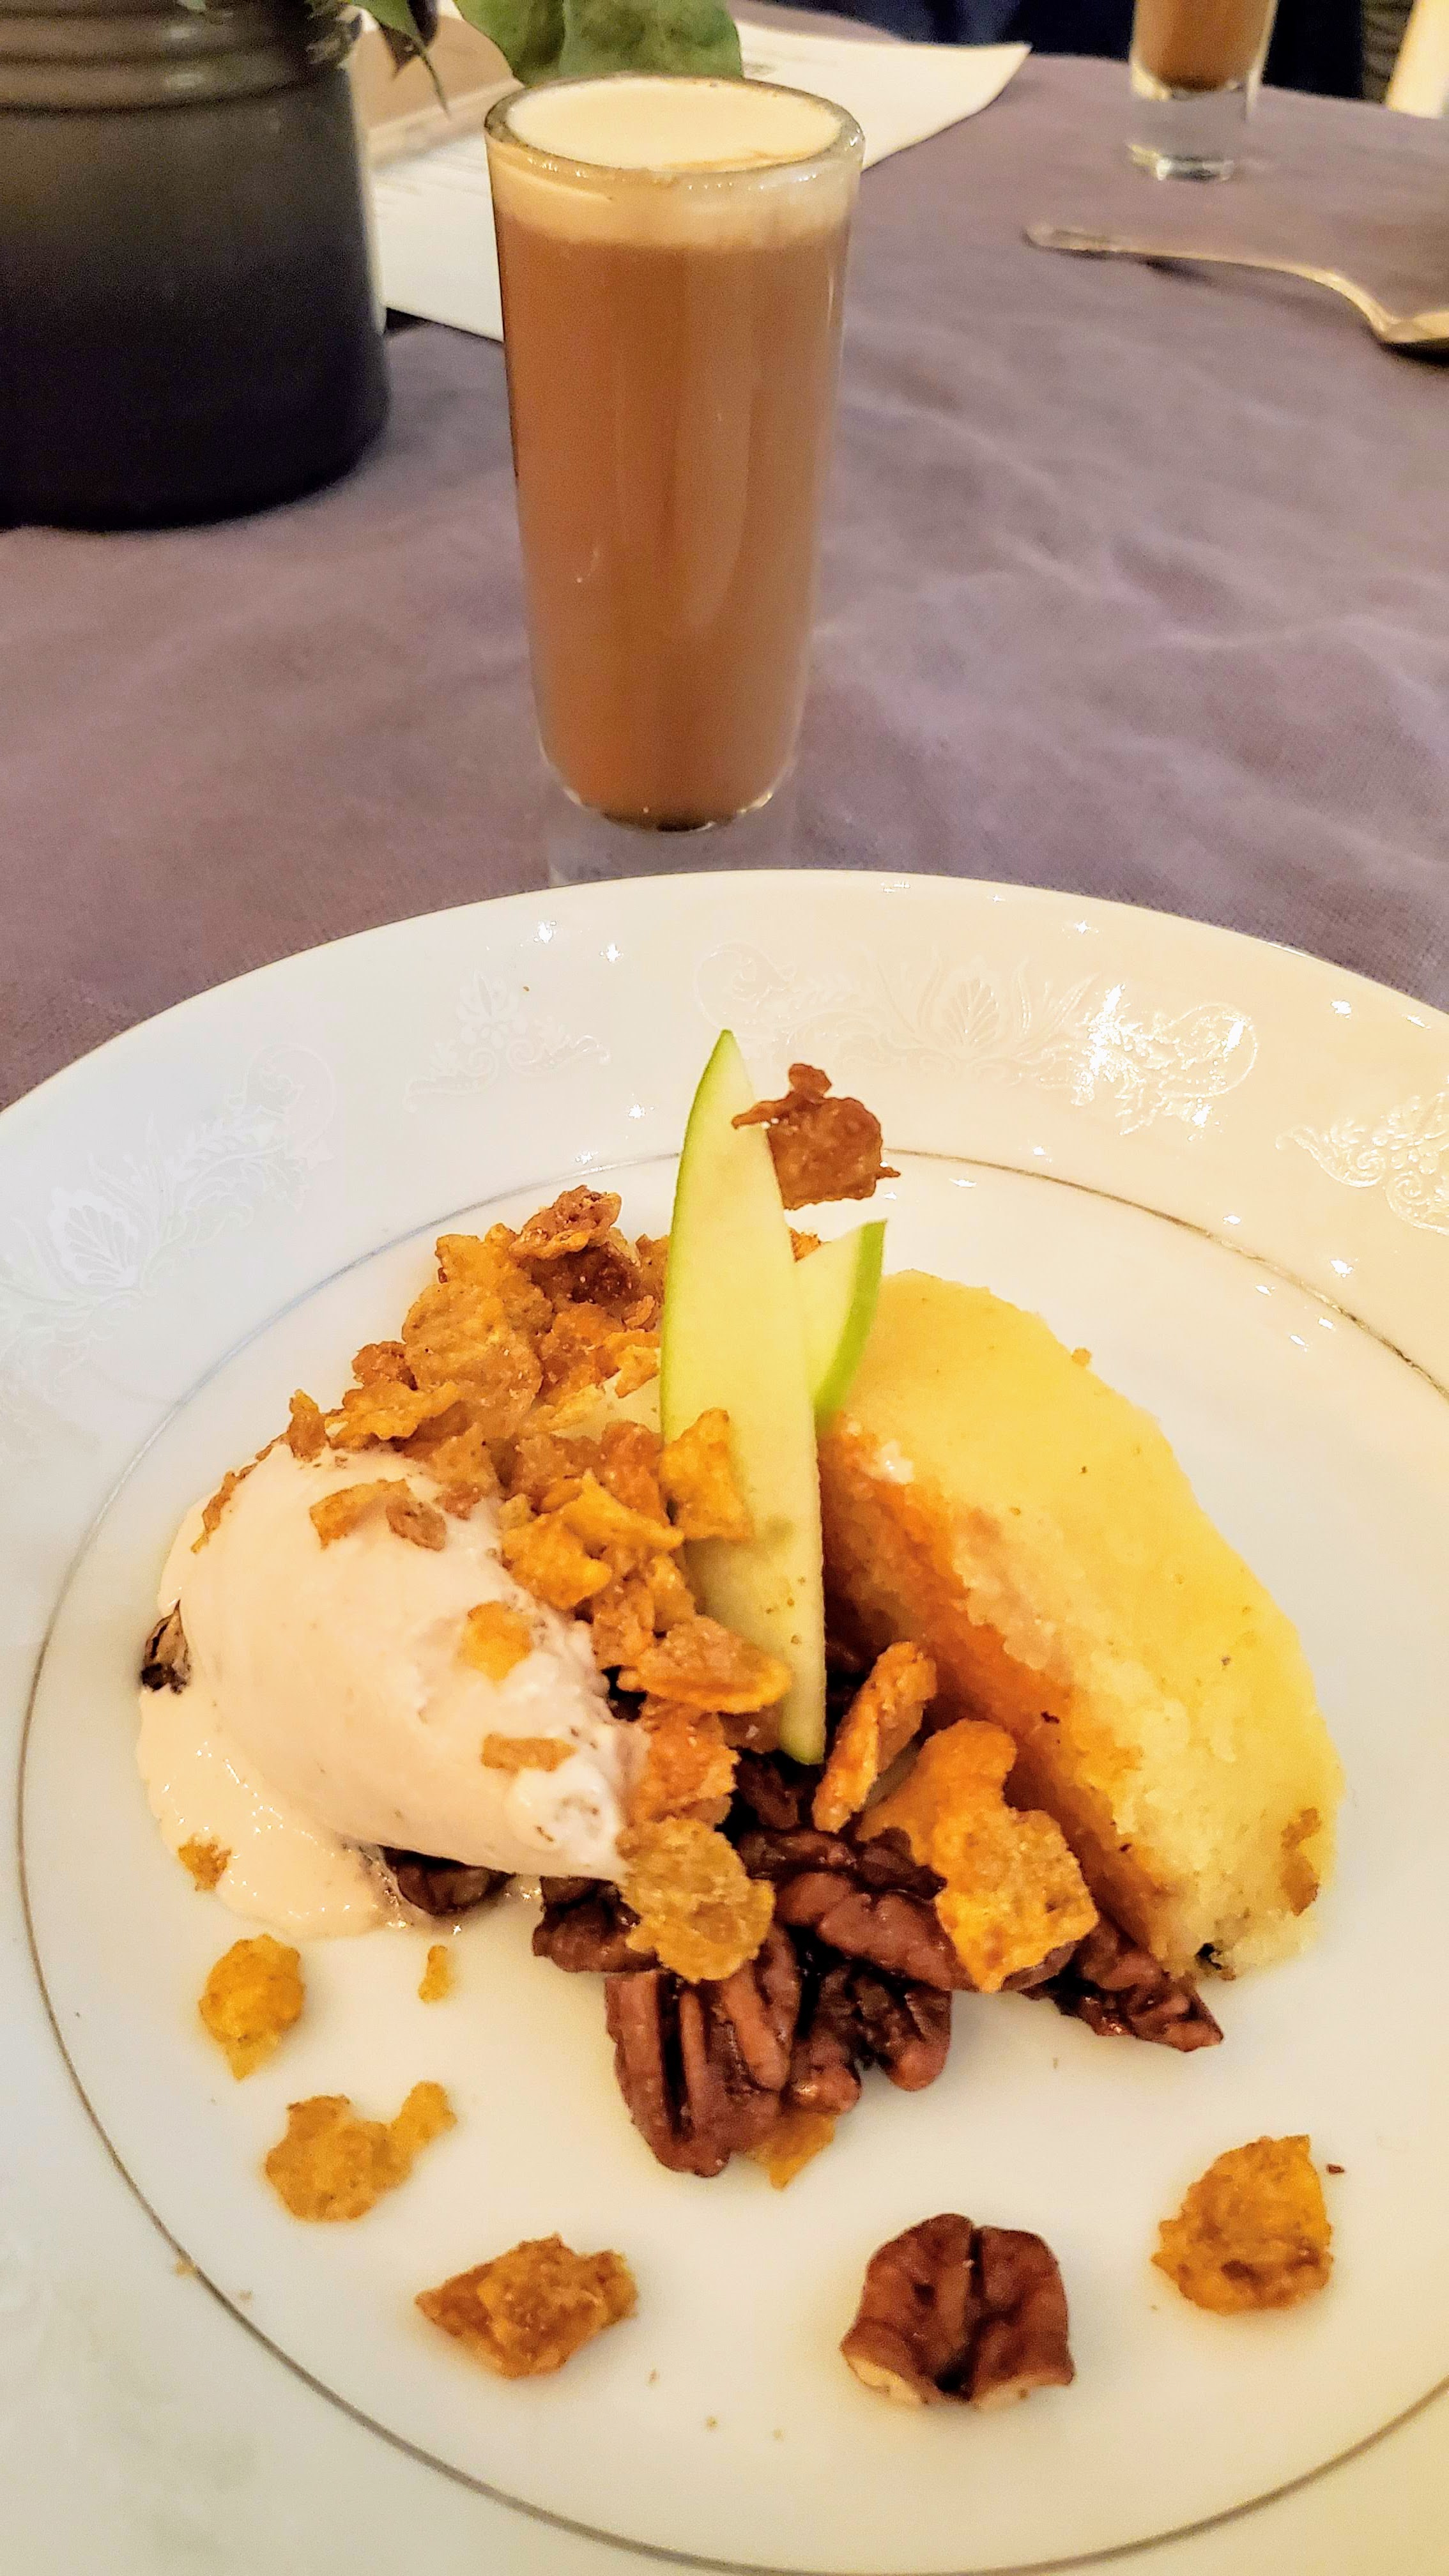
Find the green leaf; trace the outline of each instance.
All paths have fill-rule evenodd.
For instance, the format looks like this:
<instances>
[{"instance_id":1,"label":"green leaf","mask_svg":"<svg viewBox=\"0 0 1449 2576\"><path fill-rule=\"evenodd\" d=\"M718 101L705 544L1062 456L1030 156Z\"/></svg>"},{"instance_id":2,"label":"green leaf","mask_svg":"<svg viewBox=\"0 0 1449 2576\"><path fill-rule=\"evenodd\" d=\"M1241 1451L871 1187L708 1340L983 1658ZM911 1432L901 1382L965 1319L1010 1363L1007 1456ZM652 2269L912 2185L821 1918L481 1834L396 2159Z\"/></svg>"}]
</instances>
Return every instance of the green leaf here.
<instances>
[{"instance_id":1,"label":"green leaf","mask_svg":"<svg viewBox=\"0 0 1449 2576\"><path fill-rule=\"evenodd\" d=\"M532 85L554 78L595 77L626 71L742 77L740 42L734 22L719 0L457 0L463 16L500 48L517 78ZM406 0L390 0L390 5L406 6Z\"/></svg>"},{"instance_id":2,"label":"green leaf","mask_svg":"<svg viewBox=\"0 0 1449 2576\"><path fill-rule=\"evenodd\" d=\"M367 0L369 14L377 21L399 67L411 54L420 57L426 65L440 104L446 106L446 99L428 52L428 39L409 0ZM428 11L430 17L436 25L436 12Z\"/></svg>"},{"instance_id":3,"label":"green leaf","mask_svg":"<svg viewBox=\"0 0 1449 2576\"><path fill-rule=\"evenodd\" d=\"M742 77L742 60L738 30L720 0L564 0L566 32L558 67L559 77L589 77L624 71Z\"/></svg>"},{"instance_id":4,"label":"green leaf","mask_svg":"<svg viewBox=\"0 0 1449 2576\"><path fill-rule=\"evenodd\" d=\"M556 75L565 34L563 0L457 0L462 16L499 48L517 79L532 84Z\"/></svg>"}]
</instances>

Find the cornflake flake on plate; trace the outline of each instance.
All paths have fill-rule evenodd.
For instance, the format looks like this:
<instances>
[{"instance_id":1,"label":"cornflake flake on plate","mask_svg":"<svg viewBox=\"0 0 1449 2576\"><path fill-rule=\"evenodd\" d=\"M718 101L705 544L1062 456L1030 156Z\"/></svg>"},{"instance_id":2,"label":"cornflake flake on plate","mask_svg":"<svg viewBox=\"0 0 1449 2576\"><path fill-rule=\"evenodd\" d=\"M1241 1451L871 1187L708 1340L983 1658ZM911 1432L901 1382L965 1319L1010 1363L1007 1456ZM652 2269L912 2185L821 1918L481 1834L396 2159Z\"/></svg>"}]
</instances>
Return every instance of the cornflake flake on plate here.
<instances>
[{"instance_id":1,"label":"cornflake flake on plate","mask_svg":"<svg viewBox=\"0 0 1449 2576\"><path fill-rule=\"evenodd\" d=\"M454 1979L451 1953L447 1944L435 1943L428 1947L423 1974L418 1987L419 2000L431 2004L448 1998L452 1991Z\"/></svg>"},{"instance_id":2,"label":"cornflake flake on plate","mask_svg":"<svg viewBox=\"0 0 1449 2576\"><path fill-rule=\"evenodd\" d=\"M265 1933L235 1942L213 1965L197 2005L203 2024L227 2056L234 2077L241 2081L272 2055L284 2035L300 2018L305 1998L299 1951Z\"/></svg>"},{"instance_id":3,"label":"cornflake flake on plate","mask_svg":"<svg viewBox=\"0 0 1449 2576\"><path fill-rule=\"evenodd\" d=\"M176 1856L191 1877L199 1892L209 1892L215 1888L224 1874L231 1857L230 1849L203 1835L193 1835L179 1845Z\"/></svg>"},{"instance_id":4,"label":"cornflake flake on plate","mask_svg":"<svg viewBox=\"0 0 1449 2576\"><path fill-rule=\"evenodd\" d=\"M632 2314L637 2302L636 2286L627 2262L612 2250L579 2256L556 2235L519 2244L506 2253L418 2294L416 2302L422 2313L498 2374L512 2379L554 2372L593 2337Z\"/></svg>"},{"instance_id":5,"label":"cornflake flake on plate","mask_svg":"<svg viewBox=\"0 0 1449 2576\"><path fill-rule=\"evenodd\" d=\"M832 2114L804 2108L784 2108L767 2136L748 2152L766 2172L773 2189L786 2188L810 2162L832 2142L837 2124Z\"/></svg>"},{"instance_id":6,"label":"cornflake flake on plate","mask_svg":"<svg viewBox=\"0 0 1449 2576\"><path fill-rule=\"evenodd\" d=\"M321 2096L288 2105L288 2131L265 2158L264 2173L292 2215L305 2221L329 2223L355 2220L368 2213L383 2195L405 2181L420 2151L456 2123L444 2088L430 2081L414 2085L391 2124L359 2118L347 2096Z\"/></svg>"},{"instance_id":7,"label":"cornflake flake on plate","mask_svg":"<svg viewBox=\"0 0 1449 2576\"><path fill-rule=\"evenodd\" d=\"M1161 2223L1155 2264L1193 2304L1223 2315L1298 2305L1322 2291L1331 2274L1331 2229L1307 2134L1278 2139L1263 2137L1221 2155L1189 2190L1177 2215Z\"/></svg>"}]
</instances>

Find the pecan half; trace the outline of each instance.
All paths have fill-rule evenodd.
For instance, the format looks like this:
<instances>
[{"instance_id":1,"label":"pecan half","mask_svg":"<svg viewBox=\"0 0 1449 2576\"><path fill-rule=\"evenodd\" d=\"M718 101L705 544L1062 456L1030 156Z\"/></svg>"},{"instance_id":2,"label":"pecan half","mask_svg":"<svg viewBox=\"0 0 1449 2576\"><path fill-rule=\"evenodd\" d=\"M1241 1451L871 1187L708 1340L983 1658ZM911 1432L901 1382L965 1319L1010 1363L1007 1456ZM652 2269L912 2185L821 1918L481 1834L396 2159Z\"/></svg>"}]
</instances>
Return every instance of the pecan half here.
<instances>
[{"instance_id":1,"label":"pecan half","mask_svg":"<svg viewBox=\"0 0 1449 2576\"><path fill-rule=\"evenodd\" d=\"M944 2070L951 2039L951 2003L949 1994L922 1983L894 1982L861 1965L851 1972L852 1995L866 2053L897 2089L911 2092L927 2088Z\"/></svg>"},{"instance_id":2,"label":"pecan half","mask_svg":"<svg viewBox=\"0 0 1449 2576\"><path fill-rule=\"evenodd\" d=\"M581 1878L546 1878L539 1882L545 1908L532 1936L533 1952L568 1973L622 1974L645 1970L656 1964L651 1953L629 1947L628 1935L638 1922L615 1886L608 1882Z\"/></svg>"},{"instance_id":3,"label":"pecan half","mask_svg":"<svg viewBox=\"0 0 1449 2576\"><path fill-rule=\"evenodd\" d=\"M784 1831L753 1830L740 1835L737 1849L750 1875L770 1880L777 1887L775 1919L809 1941L814 1951L867 1963L894 1981L947 1994L970 1984L953 1945L930 1901L942 1882L913 1861L902 1835L887 1833L862 1846L842 1835L801 1827ZM854 2057L869 2059L875 2052L858 2043Z\"/></svg>"},{"instance_id":4,"label":"pecan half","mask_svg":"<svg viewBox=\"0 0 1449 2576\"><path fill-rule=\"evenodd\" d=\"M190 1653L183 1627L178 1603L156 1623L146 1640L139 1675L141 1685L153 1692L165 1688L179 1693L191 1679Z\"/></svg>"},{"instance_id":5,"label":"pecan half","mask_svg":"<svg viewBox=\"0 0 1449 2576\"><path fill-rule=\"evenodd\" d=\"M1223 2031L1192 1985L1172 1977L1108 1917L1104 1915L1056 1973L1030 1990L1052 2000L1063 2014L1081 2019L1100 2036L1130 2036L1186 2052L1220 2044Z\"/></svg>"},{"instance_id":6,"label":"pecan half","mask_svg":"<svg viewBox=\"0 0 1449 2576\"><path fill-rule=\"evenodd\" d=\"M843 2356L860 2381L904 2403L925 2404L948 2398L984 2407L1004 2405L1044 2386L1069 2385L1075 2375L1069 2351L1067 2302L1056 2260L1041 2238L1028 2232L975 2226L959 2214L947 2213L917 2224L878 2250L867 2267L858 2315L841 2345Z\"/></svg>"},{"instance_id":7,"label":"pecan half","mask_svg":"<svg viewBox=\"0 0 1449 2576\"><path fill-rule=\"evenodd\" d=\"M864 1843L802 1825L794 1830L745 1830L736 1843L743 1864L751 1876L767 1878L778 1886L802 1872L831 1871L871 1891L894 1890L930 1901L944 1884L936 1873L912 1860L904 1834L891 1830Z\"/></svg>"},{"instance_id":8,"label":"pecan half","mask_svg":"<svg viewBox=\"0 0 1449 2576\"><path fill-rule=\"evenodd\" d=\"M784 1757L744 1752L738 1759L734 1784L737 1798L759 1826L778 1832L799 1828L815 1774L800 1772L794 1778L795 1766L786 1767Z\"/></svg>"},{"instance_id":9,"label":"pecan half","mask_svg":"<svg viewBox=\"0 0 1449 2576\"><path fill-rule=\"evenodd\" d=\"M827 1967L802 2011L786 2092L788 2106L840 2115L860 2098L860 2068L876 2064L899 2090L924 2090L943 2071L951 2041L950 1995L926 1986L890 1978L859 1962Z\"/></svg>"},{"instance_id":10,"label":"pecan half","mask_svg":"<svg viewBox=\"0 0 1449 2576\"><path fill-rule=\"evenodd\" d=\"M786 2096L788 2107L840 2117L855 2106L862 2090L858 2066L863 2056L860 2027L850 1986L851 1970L840 1966L825 1973L803 2015L792 2053Z\"/></svg>"},{"instance_id":11,"label":"pecan half","mask_svg":"<svg viewBox=\"0 0 1449 2576\"><path fill-rule=\"evenodd\" d=\"M955 1947L929 1902L892 1890L876 1891L845 1884L832 1872L804 1872L781 1886L776 1897L776 1921L810 1933L826 1948L870 1964L898 1978L946 1993L970 1986Z\"/></svg>"},{"instance_id":12,"label":"pecan half","mask_svg":"<svg viewBox=\"0 0 1449 2576\"><path fill-rule=\"evenodd\" d=\"M756 1958L725 1981L692 1987L661 1970L607 1977L605 1987L607 2027L615 2043L617 2077L632 2119L660 2164L707 2178L720 2172L733 2153L750 2149L765 2137L779 2116L781 2093L788 2074L801 1985L793 1947L786 1935L773 1926Z\"/></svg>"},{"instance_id":13,"label":"pecan half","mask_svg":"<svg viewBox=\"0 0 1449 2576\"><path fill-rule=\"evenodd\" d=\"M384 1847L381 1855L404 1901L431 1917L463 1913L494 1897L508 1882L507 1872L469 1866L413 1851Z\"/></svg>"}]
</instances>

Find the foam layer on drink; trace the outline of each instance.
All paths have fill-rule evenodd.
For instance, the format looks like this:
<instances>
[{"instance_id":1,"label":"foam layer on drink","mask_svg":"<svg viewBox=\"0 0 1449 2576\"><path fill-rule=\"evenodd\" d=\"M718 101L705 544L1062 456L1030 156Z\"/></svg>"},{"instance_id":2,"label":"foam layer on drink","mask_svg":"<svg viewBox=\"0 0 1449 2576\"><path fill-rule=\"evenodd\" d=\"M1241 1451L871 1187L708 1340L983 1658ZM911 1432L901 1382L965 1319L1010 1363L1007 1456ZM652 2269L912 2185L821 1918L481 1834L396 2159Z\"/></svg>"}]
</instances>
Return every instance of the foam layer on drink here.
<instances>
[{"instance_id":1,"label":"foam layer on drink","mask_svg":"<svg viewBox=\"0 0 1449 2576\"><path fill-rule=\"evenodd\" d=\"M833 228L845 219L853 198L862 150L858 130L843 110L800 92L746 81L614 75L608 79L557 84L515 95L492 112L488 124L493 191L501 213L564 238L650 245L761 244Z\"/></svg>"}]
</instances>

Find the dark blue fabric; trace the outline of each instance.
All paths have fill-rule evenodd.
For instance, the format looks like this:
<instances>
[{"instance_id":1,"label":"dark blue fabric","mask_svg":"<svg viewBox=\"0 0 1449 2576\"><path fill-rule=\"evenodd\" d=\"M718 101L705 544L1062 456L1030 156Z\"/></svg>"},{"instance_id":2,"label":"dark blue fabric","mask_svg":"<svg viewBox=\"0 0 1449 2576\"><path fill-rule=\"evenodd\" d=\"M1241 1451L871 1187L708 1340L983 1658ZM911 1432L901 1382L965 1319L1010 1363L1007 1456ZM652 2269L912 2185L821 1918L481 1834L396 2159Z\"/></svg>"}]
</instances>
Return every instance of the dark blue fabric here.
<instances>
[{"instance_id":1,"label":"dark blue fabric","mask_svg":"<svg viewBox=\"0 0 1449 2576\"><path fill-rule=\"evenodd\" d=\"M1008 38L1028 42L1040 53L1126 58L1130 39L1133 0L828 0L830 13L877 25L911 40L971 44L994 43ZM1272 85L1355 99L1362 94L1362 0L1281 0L1266 75Z\"/></svg>"}]
</instances>

